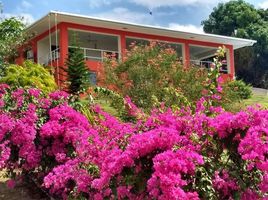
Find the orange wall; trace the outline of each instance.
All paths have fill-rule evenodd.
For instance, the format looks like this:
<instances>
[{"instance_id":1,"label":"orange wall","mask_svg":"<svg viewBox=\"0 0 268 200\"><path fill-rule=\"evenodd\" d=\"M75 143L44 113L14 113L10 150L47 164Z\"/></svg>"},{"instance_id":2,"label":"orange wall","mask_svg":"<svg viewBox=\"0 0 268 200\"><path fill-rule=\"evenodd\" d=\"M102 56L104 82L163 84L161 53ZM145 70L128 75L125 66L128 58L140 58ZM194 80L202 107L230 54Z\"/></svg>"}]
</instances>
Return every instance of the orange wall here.
<instances>
[{"instance_id":1,"label":"orange wall","mask_svg":"<svg viewBox=\"0 0 268 200\"><path fill-rule=\"evenodd\" d=\"M120 40L120 44L121 54L123 58L126 47L126 37L133 37L142 38L150 40L154 40L165 41L169 42L182 43L184 47L185 57L184 63L188 66L190 65L190 57L189 46L190 44L197 45L212 47L216 47L223 46L223 44L216 43L191 40L169 37L158 35L153 35L133 32L120 30L116 30L91 26L69 23L61 22L63 23L58 24L57 28L59 31L60 36L59 37L60 54L59 65L60 66L64 67L65 59L67 58L68 50L68 29L75 29L102 33L111 34L119 36ZM228 48L230 53L229 58L230 69L229 70L229 74L223 74L224 79L230 78L234 78L235 73L234 62L234 53L233 46L229 45L225 45L226 48ZM100 62L92 61L85 61L88 65L89 69L97 73L98 76L102 76L103 69ZM39 35L33 39L33 49L35 57L35 60L37 60L36 56L37 54L37 41L49 35L49 31L51 33L55 31L57 27L52 27L50 31L49 30ZM63 71L59 70L59 81L62 82L66 79Z\"/></svg>"}]
</instances>

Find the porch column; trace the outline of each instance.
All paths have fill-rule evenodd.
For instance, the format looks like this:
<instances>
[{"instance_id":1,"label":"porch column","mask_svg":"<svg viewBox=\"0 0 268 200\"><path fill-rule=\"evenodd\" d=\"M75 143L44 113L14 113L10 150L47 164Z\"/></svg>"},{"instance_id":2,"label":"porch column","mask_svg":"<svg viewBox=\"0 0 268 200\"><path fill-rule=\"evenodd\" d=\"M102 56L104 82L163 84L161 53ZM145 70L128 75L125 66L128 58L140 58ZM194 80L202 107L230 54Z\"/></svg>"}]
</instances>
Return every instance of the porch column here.
<instances>
[{"instance_id":1,"label":"porch column","mask_svg":"<svg viewBox=\"0 0 268 200\"><path fill-rule=\"evenodd\" d=\"M230 65L228 70L229 70L228 72L233 80L235 77L235 71L234 56L234 51L233 46L228 46L230 47L227 47L229 51L229 65Z\"/></svg>"},{"instance_id":2,"label":"porch column","mask_svg":"<svg viewBox=\"0 0 268 200\"><path fill-rule=\"evenodd\" d=\"M57 76L59 80L58 83L60 87L64 85L63 84L66 80L67 77L65 76L67 75L62 68L66 68L65 63L65 62L68 57L68 29L66 25L67 24L62 23L58 25L59 33L59 49L60 53L59 64L59 69L56 69L58 74Z\"/></svg>"},{"instance_id":3,"label":"porch column","mask_svg":"<svg viewBox=\"0 0 268 200\"><path fill-rule=\"evenodd\" d=\"M184 63L185 67L189 67L190 65L190 52L189 43L185 43L184 46Z\"/></svg>"},{"instance_id":4,"label":"porch column","mask_svg":"<svg viewBox=\"0 0 268 200\"><path fill-rule=\"evenodd\" d=\"M34 40L32 42L32 49L34 58L34 62L37 63L38 63L38 59L37 48L37 42L38 41Z\"/></svg>"},{"instance_id":5,"label":"porch column","mask_svg":"<svg viewBox=\"0 0 268 200\"><path fill-rule=\"evenodd\" d=\"M122 61L124 59L126 51L126 36L123 34L121 34L120 37L120 45L121 53L120 51L121 55Z\"/></svg>"},{"instance_id":6,"label":"porch column","mask_svg":"<svg viewBox=\"0 0 268 200\"><path fill-rule=\"evenodd\" d=\"M59 43L60 55L59 64L60 66L64 66L65 61L68 56L68 30L66 25L64 24L60 24L58 25L59 27Z\"/></svg>"}]
</instances>

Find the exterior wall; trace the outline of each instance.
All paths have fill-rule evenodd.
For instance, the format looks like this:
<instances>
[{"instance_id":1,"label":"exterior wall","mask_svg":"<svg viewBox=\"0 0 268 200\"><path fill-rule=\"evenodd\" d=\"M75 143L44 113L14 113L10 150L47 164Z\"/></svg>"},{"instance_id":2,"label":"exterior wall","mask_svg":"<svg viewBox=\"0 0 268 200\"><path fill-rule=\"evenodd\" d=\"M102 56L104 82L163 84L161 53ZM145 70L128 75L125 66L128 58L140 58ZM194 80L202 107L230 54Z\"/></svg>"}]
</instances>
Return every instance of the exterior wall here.
<instances>
[{"instance_id":1,"label":"exterior wall","mask_svg":"<svg viewBox=\"0 0 268 200\"><path fill-rule=\"evenodd\" d=\"M66 23L63 22L57 25L57 27L52 27L50 31L47 31L34 38L34 42L33 49L34 47L36 52L37 48L36 42L49 35L49 32L52 33L57 29L59 30L59 38L60 58L57 66L66 67L64 63L68 53L68 29L74 29L84 31L100 33L105 34L111 34L119 37L119 50L121 54L122 59L124 59L125 52L126 46L126 37L141 38L149 40L156 40L166 42L181 43L183 47L184 62L186 66L190 66L190 57L189 46L190 44L194 45L198 45L212 47L216 47L223 46L223 44L207 42L191 40L187 40L178 38L167 37L158 35L154 35L138 33L127 31L120 30L116 30L91 26L79 25L81 24ZM222 76L225 80L228 79L233 79L235 74L234 61L234 53L233 46L229 45L225 45L229 52L229 74L222 74ZM104 70L100 62L96 61L91 61L87 60L86 62L89 68L89 70L93 71L97 73L98 77L102 76ZM66 80L66 76L65 72L58 67L55 71L59 74L58 77L58 84L61 86L64 81ZM37 53L35 53L35 60L37 60L36 57Z\"/></svg>"},{"instance_id":2,"label":"exterior wall","mask_svg":"<svg viewBox=\"0 0 268 200\"><path fill-rule=\"evenodd\" d=\"M48 37L47 39L43 39L37 42L37 62L40 63L44 63L46 58L49 54L50 53L49 50L49 42Z\"/></svg>"}]
</instances>

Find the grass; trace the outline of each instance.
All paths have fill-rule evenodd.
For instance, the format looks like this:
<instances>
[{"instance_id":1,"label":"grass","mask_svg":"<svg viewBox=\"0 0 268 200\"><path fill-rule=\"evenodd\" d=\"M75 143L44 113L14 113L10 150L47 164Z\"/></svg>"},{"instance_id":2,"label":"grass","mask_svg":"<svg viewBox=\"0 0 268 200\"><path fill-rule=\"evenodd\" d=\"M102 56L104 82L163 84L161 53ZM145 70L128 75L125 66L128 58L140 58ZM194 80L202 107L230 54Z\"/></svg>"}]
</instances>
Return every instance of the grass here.
<instances>
[{"instance_id":1,"label":"grass","mask_svg":"<svg viewBox=\"0 0 268 200\"><path fill-rule=\"evenodd\" d=\"M249 99L244 101L245 104L248 105L254 105L258 104L264 107L264 108L268 108L268 95L260 94L253 94L253 96Z\"/></svg>"},{"instance_id":2,"label":"grass","mask_svg":"<svg viewBox=\"0 0 268 200\"><path fill-rule=\"evenodd\" d=\"M119 115L118 111L111 106L109 102L103 99L97 99L99 100L95 100L95 103L100 105L103 110L108 113L114 116L118 116Z\"/></svg>"},{"instance_id":3,"label":"grass","mask_svg":"<svg viewBox=\"0 0 268 200\"><path fill-rule=\"evenodd\" d=\"M94 99L94 103L100 105L101 108L106 112L114 116L117 116L118 118L119 114L118 111L114 108L111 106L109 101L103 98L97 98L99 99ZM88 105L88 100L86 99L81 99L80 102L86 106Z\"/></svg>"}]
</instances>

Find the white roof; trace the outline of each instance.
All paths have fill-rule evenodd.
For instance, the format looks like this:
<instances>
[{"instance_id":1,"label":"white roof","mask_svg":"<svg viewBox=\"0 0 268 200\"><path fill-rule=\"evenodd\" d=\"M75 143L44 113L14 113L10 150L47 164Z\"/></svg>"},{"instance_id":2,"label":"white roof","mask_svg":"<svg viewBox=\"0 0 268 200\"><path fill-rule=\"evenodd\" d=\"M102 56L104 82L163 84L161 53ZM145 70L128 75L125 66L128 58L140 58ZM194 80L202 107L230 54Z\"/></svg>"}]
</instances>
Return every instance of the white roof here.
<instances>
[{"instance_id":1,"label":"white roof","mask_svg":"<svg viewBox=\"0 0 268 200\"><path fill-rule=\"evenodd\" d=\"M50 11L49 13L31 25L27 28L27 32L34 33L38 35L48 30L49 28L49 20L52 28L56 23L65 22L85 25L106 28L117 30L139 33L149 34L153 35L184 39L215 43L223 44L228 45L232 45L236 49L241 48L247 46L252 46L257 41L253 40L217 35L213 34L201 33L197 33L175 30L167 28L154 26L131 23L100 18L83 15L74 14L63 12L54 11Z\"/></svg>"}]
</instances>

